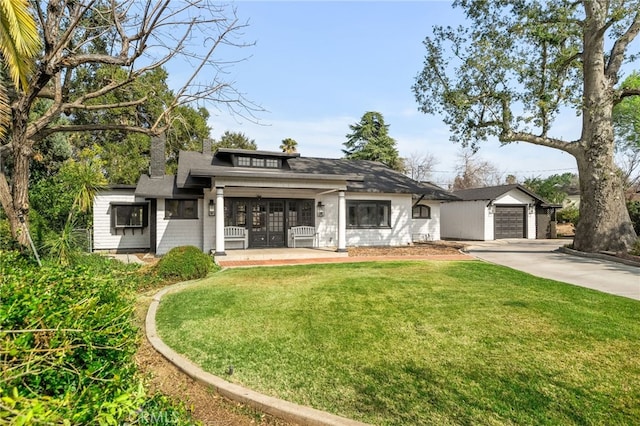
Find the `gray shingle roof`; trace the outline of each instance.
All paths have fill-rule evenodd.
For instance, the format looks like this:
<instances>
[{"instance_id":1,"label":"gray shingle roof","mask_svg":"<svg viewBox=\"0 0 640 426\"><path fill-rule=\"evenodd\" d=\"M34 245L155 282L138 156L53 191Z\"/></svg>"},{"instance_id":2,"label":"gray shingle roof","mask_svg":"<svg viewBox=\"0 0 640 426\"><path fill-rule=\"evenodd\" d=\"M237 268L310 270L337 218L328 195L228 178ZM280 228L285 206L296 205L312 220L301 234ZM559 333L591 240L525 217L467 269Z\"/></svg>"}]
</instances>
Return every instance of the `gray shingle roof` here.
<instances>
[{"instance_id":1,"label":"gray shingle roof","mask_svg":"<svg viewBox=\"0 0 640 426\"><path fill-rule=\"evenodd\" d=\"M559 207L560 205L551 204L536 194L532 192L523 186L518 184L511 184L509 185L504 185L487 187L475 188L453 191L452 193L464 201L487 200L493 200L514 189L518 189L539 201L545 206L554 207Z\"/></svg>"},{"instance_id":2,"label":"gray shingle roof","mask_svg":"<svg viewBox=\"0 0 640 426\"><path fill-rule=\"evenodd\" d=\"M216 155L190 151L180 151L179 156L179 163L174 185L170 186L171 177L167 182L150 182L148 178L140 180L136 194L148 196L155 191L167 194L170 190L174 196L183 189L209 187L211 178L217 176L249 176L267 179L297 178L327 180L342 180L346 182L348 192L403 193L424 195L423 199L434 200L458 200L451 193L431 183L418 182L378 162L363 160L329 159L322 158L302 157L298 155L288 155L280 156L283 160L283 169L264 169L245 167L234 167L230 160L229 154L243 153L256 155L256 151L230 150L218 150ZM269 152L259 151L262 156Z\"/></svg>"},{"instance_id":3,"label":"gray shingle roof","mask_svg":"<svg viewBox=\"0 0 640 426\"><path fill-rule=\"evenodd\" d=\"M202 197L203 193L202 188L179 188L176 184L176 177L172 175L166 175L160 178L151 178L146 175L142 175L139 180L134 194L139 197L152 198L187 198Z\"/></svg>"}]
</instances>

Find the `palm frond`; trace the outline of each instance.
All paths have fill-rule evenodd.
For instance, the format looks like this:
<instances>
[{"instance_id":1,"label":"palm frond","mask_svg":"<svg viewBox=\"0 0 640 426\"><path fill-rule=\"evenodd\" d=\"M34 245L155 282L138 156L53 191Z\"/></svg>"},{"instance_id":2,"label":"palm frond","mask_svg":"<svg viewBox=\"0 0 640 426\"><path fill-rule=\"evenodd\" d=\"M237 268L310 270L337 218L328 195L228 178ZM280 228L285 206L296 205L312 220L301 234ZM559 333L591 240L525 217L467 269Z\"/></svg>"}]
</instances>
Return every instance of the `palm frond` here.
<instances>
[{"instance_id":1,"label":"palm frond","mask_svg":"<svg viewBox=\"0 0 640 426\"><path fill-rule=\"evenodd\" d=\"M37 26L33 17L29 12L29 6L27 0L0 0L0 51L6 64L15 87L21 87L24 91L28 86L28 77L34 69L34 59L41 47Z\"/></svg>"}]
</instances>

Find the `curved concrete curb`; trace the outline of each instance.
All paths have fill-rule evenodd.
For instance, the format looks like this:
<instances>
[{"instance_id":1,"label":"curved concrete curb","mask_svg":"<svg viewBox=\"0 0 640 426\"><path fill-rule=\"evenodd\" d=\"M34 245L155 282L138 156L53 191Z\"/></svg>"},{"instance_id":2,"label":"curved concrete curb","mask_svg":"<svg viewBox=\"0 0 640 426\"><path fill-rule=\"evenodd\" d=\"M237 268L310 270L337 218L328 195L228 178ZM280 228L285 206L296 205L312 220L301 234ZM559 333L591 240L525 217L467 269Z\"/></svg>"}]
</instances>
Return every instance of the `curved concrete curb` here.
<instances>
[{"instance_id":1,"label":"curved concrete curb","mask_svg":"<svg viewBox=\"0 0 640 426\"><path fill-rule=\"evenodd\" d=\"M248 405L276 417L303 425L325 426L366 426L367 424L338 416L308 407L299 405L273 397L267 396L224 380L203 370L173 350L162 341L158 335L155 323L155 319L158 307L162 297L167 293L180 291L194 282L185 282L168 287L156 293L153 297L145 319L145 329L147 338L156 351L193 379L212 387L219 393L228 398Z\"/></svg>"},{"instance_id":2,"label":"curved concrete curb","mask_svg":"<svg viewBox=\"0 0 640 426\"><path fill-rule=\"evenodd\" d=\"M640 267L640 263L632 260L626 259L621 258L610 255L597 253L590 253L582 252L562 246L557 249L558 252L586 258L590 258L609 261L624 264L630 266Z\"/></svg>"}]
</instances>

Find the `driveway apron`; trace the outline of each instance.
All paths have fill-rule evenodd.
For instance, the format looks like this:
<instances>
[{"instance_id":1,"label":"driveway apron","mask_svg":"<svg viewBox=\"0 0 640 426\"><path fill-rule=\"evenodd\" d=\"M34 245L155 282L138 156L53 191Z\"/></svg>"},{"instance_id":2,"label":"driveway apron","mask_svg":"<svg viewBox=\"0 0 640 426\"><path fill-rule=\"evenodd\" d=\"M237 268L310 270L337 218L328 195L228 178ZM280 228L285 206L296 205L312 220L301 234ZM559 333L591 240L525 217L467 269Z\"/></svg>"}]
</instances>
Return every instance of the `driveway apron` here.
<instances>
[{"instance_id":1,"label":"driveway apron","mask_svg":"<svg viewBox=\"0 0 640 426\"><path fill-rule=\"evenodd\" d=\"M469 242L468 252L477 258L490 262L526 272L536 276L564 282L624 297L640 300L640 267L626 265L612 261L586 258L556 251L559 247L571 242L571 240L517 240L500 240L484 242Z\"/></svg>"}]
</instances>

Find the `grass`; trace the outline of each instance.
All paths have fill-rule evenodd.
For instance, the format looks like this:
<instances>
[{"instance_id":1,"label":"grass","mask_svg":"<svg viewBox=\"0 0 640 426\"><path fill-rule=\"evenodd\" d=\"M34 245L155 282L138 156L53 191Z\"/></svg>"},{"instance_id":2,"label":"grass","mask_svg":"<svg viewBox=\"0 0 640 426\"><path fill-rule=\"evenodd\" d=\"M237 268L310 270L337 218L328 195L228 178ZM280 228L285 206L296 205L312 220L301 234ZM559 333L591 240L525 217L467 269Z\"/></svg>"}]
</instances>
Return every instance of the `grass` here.
<instances>
[{"instance_id":1,"label":"grass","mask_svg":"<svg viewBox=\"0 0 640 426\"><path fill-rule=\"evenodd\" d=\"M210 372L223 377L230 364L236 369L229 380L271 395L369 423L384 424L634 424L640 419L640 310L639 302L535 277L506 268L479 262L387 262L225 270L186 290L165 297L156 316L160 335L168 344Z\"/></svg>"}]
</instances>

